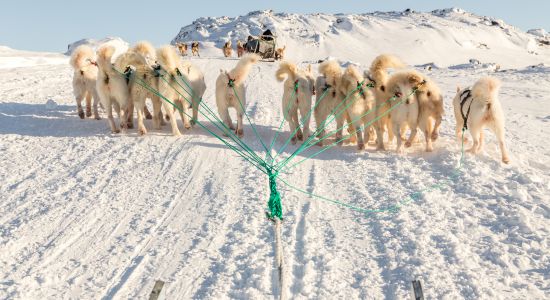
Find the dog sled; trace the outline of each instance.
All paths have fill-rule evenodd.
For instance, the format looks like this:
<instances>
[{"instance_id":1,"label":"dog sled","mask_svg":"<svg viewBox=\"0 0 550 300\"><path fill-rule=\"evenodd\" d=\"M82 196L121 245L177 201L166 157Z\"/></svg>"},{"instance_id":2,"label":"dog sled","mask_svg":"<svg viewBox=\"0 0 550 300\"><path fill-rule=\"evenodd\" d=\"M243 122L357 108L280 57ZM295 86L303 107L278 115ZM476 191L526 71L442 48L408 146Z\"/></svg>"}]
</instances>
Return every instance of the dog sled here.
<instances>
[{"instance_id":1,"label":"dog sled","mask_svg":"<svg viewBox=\"0 0 550 300\"><path fill-rule=\"evenodd\" d=\"M254 53L259 54L262 60L271 61L275 61L276 48L277 44L277 37L272 34L270 30L266 30L261 36L255 37L249 36L247 41L244 46L245 50L250 53Z\"/></svg>"}]
</instances>

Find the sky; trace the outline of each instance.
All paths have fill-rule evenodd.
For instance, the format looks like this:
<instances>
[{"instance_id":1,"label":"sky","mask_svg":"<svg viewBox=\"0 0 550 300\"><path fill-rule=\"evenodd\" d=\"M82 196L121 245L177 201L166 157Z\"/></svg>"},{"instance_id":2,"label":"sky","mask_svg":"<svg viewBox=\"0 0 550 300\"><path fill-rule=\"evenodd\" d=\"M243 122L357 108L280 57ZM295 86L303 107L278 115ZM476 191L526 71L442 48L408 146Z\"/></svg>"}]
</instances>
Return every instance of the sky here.
<instances>
[{"instance_id":1,"label":"sky","mask_svg":"<svg viewBox=\"0 0 550 300\"><path fill-rule=\"evenodd\" d=\"M343 0L334 1L314 0L238 1L234 0L216 1L201 0L187 1L141 1L115 0L75 1L57 0L43 1L16 0L3 2L0 14L0 45L23 50L58 52L65 52L68 44L83 38L100 39L109 36L118 36L131 43L147 39L157 46L168 43L178 33L180 28L200 17L233 16L243 15L255 10L272 9L276 12L303 13L363 13L377 11L401 11L408 8L418 11L429 11L442 8L458 7L477 14L495 17L524 30L540 27L550 32L550 0L505 0L501 1L489 0L469 0L457 1L435 0L385 0L375 1Z\"/></svg>"}]
</instances>

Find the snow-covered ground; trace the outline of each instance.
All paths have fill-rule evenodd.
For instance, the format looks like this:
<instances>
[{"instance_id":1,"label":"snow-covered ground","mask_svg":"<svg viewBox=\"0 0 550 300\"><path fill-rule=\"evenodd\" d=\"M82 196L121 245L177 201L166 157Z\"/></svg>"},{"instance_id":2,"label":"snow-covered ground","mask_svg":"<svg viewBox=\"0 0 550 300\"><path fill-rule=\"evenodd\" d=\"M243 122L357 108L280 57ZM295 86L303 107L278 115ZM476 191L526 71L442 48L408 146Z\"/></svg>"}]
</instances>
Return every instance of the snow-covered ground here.
<instances>
[{"instance_id":1,"label":"snow-covered ground","mask_svg":"<svg viewBox=\"0 0 550 300\"><path fill-rule=\"evenodd\" d=\"M110 134L105 120L79 120L71 91L71 71L66 57L10 50L12 57L41 58L34 64L9 65L11 60L0 63L0 249L0 298L31 299L131 299L148 297L156 279L165 280L167 299L267 299L275 293L273 262L273 228L263 215L269 192L267 178L202 129L195 128L175 139L166 127L140 138L134 129L123 135ZM550 131L550 68L529 66L549 59L540 55L503 72L494 72L491 66L468 65L468 59L504 64L512 54L494 54L491 61L452 57L456 45L447 45L446 53L434 55L434 59L408 59L408 46L393 51L414 65L434 62L439 65L459 67L424 70L443 90L446 114L435 152L427 154L420 143L402 157L390 152L376 152L373 145L359 154L352 145L332 149L301 165L283 178L311 192L365 208L389 207L409 194L449 179L460 158L460 149L455 140L451 102L457 85L466 86L487 73L503 80L500 98L506 115L507 139L513 163L502 166L494 137L488 134L486 152L476 158L467 154L461 175L444 187L427 193L397 212L366 216L281 188L284 208L283 239L287 271L287 295L299 299L403 299L410 295L410 280L420 279L428 299L541 299L550 297ZM282 87L273 77L277 64L261 63L254 67L248 81L248 111L264 141L270 141L280 123ZM237 60L220 58L215 48L207 48L203 58L192 60L206 73L207 90L204 99L210 107L215 108L213 85L220 68L232 68ZM353 60L365 69L371 61L339 53L336 48L321 54L345 61ZM295 46L289 50L301 65L315 61L306 57L317 53ZM260 153L262 148L249 126L245 126L245 141ZM369 58L377 55L366 43L359 46ZM285 123L284 139L289 134Z\"/></svg>"}]
</instances>

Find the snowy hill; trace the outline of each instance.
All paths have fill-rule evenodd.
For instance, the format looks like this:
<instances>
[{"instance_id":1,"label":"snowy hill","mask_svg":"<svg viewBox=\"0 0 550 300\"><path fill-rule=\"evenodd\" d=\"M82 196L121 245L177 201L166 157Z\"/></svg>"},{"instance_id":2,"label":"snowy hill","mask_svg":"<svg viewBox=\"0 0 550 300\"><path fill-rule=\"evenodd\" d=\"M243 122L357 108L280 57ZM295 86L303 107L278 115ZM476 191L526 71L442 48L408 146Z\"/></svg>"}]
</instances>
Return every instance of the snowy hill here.
<instances>
[{"instance_id":1,"label":"snowy hill","mask_svg":"<svg viewBox=\"0 0 550 300\"><path fill-rule=\"evenodd\" d=\"M242 28L230 34L235 18L202 19L181 33L182 39L206 41L205 56L191 59L206 75L205 103L216 111L214 84L220 68L233 68L237 60L223 58L218 48L225 37L258 33L263 22L274 26L290 49L290 57L303 65L331 55L365 69L379 49L393 49L410 64L435 64L441 68L421 69L441 87L446 112L434 153L424 153L422 143L414 144L404 156L396 156L394 143L388 151L376 151L373 142L360 154L354 145L332 148L284 175L284 179L305 190L366 209L378 209L394 205L408 195L429 189L434 183L447 182L438 189L431 189L398 211L367 216L305 195L281 186L284 216L282 240L286 265L286 294L292 299L409 299L412 279L420 279L427 299L549 299L550 267L550 70L547 56L530 54L526 46L544 33L526 34L495 19L479 17L455 9L428 13L377 13L361 15L317 15L305 16L259 12L242 17ZM266 219L264 211L269 193L267 178L197 126L175 139L167 126L154 131L150 120L145 121L150 133L140 138L134 128L126 134L110 134L102 109L102 120L78 119L71 83L73 73L65 55L22 51L0 47L0 254L0 299L147 299L156 279L165 280L166 299L272 299L276 293L272 223ZM488 73L503 80L500 98L506 118L506 137L512 161L510 165L501 164L494 136L487 133L485 151L478 156L466 154L464 167L456 179L449 181L460 158L451 103L457 85L464 87ZM282 83L275 80L276 63L257 63L247 81L247 111L265 142L271 141L281 120ZM262 148L246 120L244 141L262 156ZM494 73L495 63L505 64L512 56L519 67ZM286 123L275 147L280 148L290 132ZM402 44L381 35L391 30L403 38ZM319 33L318 44L302 45ZM200 120L213 131L214 125L201 116ZM318 148L299 154L302 159L314 153ZM459 57L439 52L454 49ZM535 45L533 49L543 54L546 48ZM477 43L487 43L488 49L476 48ZM428 40L432 46L416 49ZM289 146L286 154L300 146Z\"/></svg>"},{"instance_id":2,"label":"snowy hill","mask_svg":"<svg viewBox=\"0 0 550 300\"><path fill-rule=\"evenodd\" d=\"M428 63L432 62L441 66L448 66L466 63L471 59L476 59L482 62L498 64L505 68L520 67L542 63L550 64L550 46L538 42L540 36L526 33L497 19L476 15L456 8L435 11L426 13L410 11L398 12L380 12L360 14L312 14L306 15L257 11L238 17L199 18L190 25L183 27L171 43L182 41L187 42L196 40L202 42L207 52L213 55L220 55L220 48L226 40L237 40L246 41L247 35L257 35L269 28L279 37L279 45L287 45L289 59L297 61L314 61L332 56L349 60L366 65L379 53L394 53L413 65Z\"/></svg>"}]
</instances>

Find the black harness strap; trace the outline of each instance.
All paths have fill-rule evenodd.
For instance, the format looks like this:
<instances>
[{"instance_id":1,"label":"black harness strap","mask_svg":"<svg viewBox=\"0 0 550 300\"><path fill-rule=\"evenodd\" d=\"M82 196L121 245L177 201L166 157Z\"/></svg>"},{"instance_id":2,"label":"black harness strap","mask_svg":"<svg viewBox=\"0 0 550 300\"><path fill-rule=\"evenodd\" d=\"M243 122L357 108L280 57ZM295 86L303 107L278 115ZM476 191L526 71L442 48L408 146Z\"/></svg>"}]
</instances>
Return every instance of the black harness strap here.
<instances>
[{"instance_id":1,"label":"black harness strap","mask_svg":"<svg viewBox=\"0 0 550 300\"><path fill-rule=\"evenodd\" d=\"M159 64L155 64L157 65L153 65L152 67L155 75L154 76L158 78L162 76L161 73L162 68L161 67Z\"/></svg>"},{"instance_id":2,"label":"black harness strap","mask_svg":"<svg viewBox=\"0 0 550 300\"><path fill-rule=\"evenodd\" d=\"M469 88L465 90L460 94L460 110L462 117L464 121L463 129L467 130L468 128L468 124L467 126L468 119L470 112L471 106L473 102L473 99L471 94L471 90ZM472 99L468 107L468 109L466 113L464 113L464 107L466 103L469 99Z\"/></svg>"},{"instance_id":3,"label":"black harness strap","mask_svg":"<svg viewBox=\"0 0 550 300\"><path fill-rule=\"evenodd\" d=\"M323 88L323 93L330 89L331 88L333 87L327 83L325 83L325 86ZM334 98L336 96L336 92L333 88L332 97Z\"/></svg>"},{"instance_id":4,"label":"black harness strap","mask_svg":"<svg viewBox=\"0 0 550 300\"><path fill-rule=\"evenodd\" d=\"M130 78L133 72L133 68L132 70L131 66L127 66L123 73L124 73L125 79L127 84L129 84Z\"/></svg>"}]
</instances>

